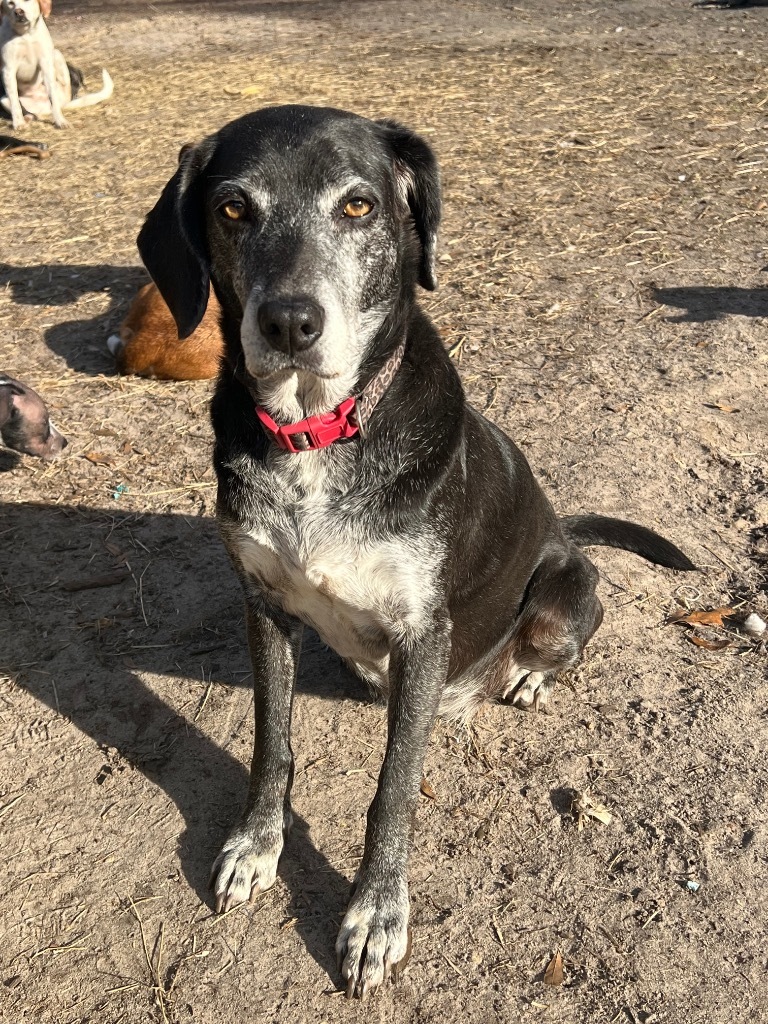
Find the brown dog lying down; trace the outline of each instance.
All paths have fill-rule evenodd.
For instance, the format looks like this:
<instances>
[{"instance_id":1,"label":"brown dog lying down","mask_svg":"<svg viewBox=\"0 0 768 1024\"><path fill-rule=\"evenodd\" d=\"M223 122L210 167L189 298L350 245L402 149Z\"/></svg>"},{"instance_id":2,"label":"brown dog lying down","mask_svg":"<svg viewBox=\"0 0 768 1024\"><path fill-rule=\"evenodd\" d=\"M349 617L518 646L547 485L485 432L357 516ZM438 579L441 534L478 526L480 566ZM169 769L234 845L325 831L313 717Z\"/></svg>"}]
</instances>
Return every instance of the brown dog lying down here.
<instances>
[{"instance_id":1,"label":"brown dog lying down","mask_svg":"<svg viewBox=\"0 0 768 1024\"><path fill-rule=\"evenodd\" d=\"M26 385L0 372L0 438L5 446L21 453L36 456L46 460L54 459L67 444L67 440L56 428L50 418L45 404L38 394Z\"/></svg>"},{"instance_id":2,"label":"brown dog lying down","mask_svg":"<svg viewBox=\"0 0 768 1024\"><path fill-rule=\"evenodd\" d=\"M106 342L117 361L120 373L169 380L192 380L213 378L218 375L220 361L223 351L223 340L219 323L220 307L212 291L207 309L200 324L190 336L181 342L178 338L177 327L169 309L154 283L149 283L140 290L133 302L119 330L119 335L112 335Z\"/></svg>"}]
</instances>

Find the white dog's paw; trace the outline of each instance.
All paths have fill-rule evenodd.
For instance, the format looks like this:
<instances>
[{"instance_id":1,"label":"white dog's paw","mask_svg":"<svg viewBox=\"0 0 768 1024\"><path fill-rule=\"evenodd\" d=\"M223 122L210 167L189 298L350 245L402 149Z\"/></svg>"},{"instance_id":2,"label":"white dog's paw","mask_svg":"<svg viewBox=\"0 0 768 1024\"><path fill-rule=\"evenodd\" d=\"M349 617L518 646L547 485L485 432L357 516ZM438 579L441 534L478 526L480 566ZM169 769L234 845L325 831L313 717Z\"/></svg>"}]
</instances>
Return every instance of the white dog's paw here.
<instances>
[{"instance_id":1,"label":"white dog's paw","mask_svg":"<svg viewBox=\"0 0 768 1024\"><path fill-rule=\"evenodd\" d=\"M382 984L391 975L397 977L409 959L411 947L411 932L408 926L409 901L406 883L395 883L363 893L359 887L344 917L336 943L336 950L341 972L347 984L346 993L348 998L357 996L363 999Z\"/></svg>"},{"instance_id":2,"label":"white dog's paw","mask_svg":"<svg viewBox=\"0 0 768 1024\"><path fill-rule=\"evenodd\" d=\"M227 840L213 865L211 873L211 887L215 894L217 913L224 912L237 905L256 898L261 893L269 889L275 883L279 856L283 847L282 833L276 838L272 836L250 836L235 834Z\"/></svg>"}]
</instances>

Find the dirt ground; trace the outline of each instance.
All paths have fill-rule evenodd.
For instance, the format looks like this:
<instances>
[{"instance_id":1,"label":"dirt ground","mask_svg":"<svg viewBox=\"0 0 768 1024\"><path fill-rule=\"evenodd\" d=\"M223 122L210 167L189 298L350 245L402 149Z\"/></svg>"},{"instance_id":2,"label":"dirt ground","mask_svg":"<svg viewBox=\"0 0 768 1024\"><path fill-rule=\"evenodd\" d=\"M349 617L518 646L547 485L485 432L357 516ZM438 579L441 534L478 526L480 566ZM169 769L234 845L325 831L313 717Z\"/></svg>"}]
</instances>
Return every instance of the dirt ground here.
<instances>
[{"instance_id":1,"label":"dirt ground","mask_svg":"<svg viewBox=\"0 0 768 1024\"><path fill-rule=\"evenodd\" d=\"M768 8L694 11L686 0L605 0L492 2L60 3L50 24L56 41L95 88L104 65L117 83L111 103L71 114L69 132L38 124L27 134L51 143L51 160L2 162L0 367L41 390L71 443L64 457L48 466L1 451L0 823L3 833L0 1017L11 1024L292 1021L509 1022L720 1024L759 1020L768 1000L768 755L766 649L727 620L723 628L665 625L675 607L768 612L768 202L764 191L768 164ZM625 515L665 531L703 567L694 577L654 568L627 554L595 550L606 617L581 666L561 680L550 715L488 706L468 730L438 722L425 769L435 797L421 800L411 868L415 949L404 979L363 1007L342 998L332 948L357 862L384 741L385 711L316 639L304 653L295 716L297 826L288 840L276 886L255 904L215 917L206 884L210 865L244 798L253 727L240 593L216 534L207 384L163 384L116 376L104 343L144 277L133 240L174 166L179 146L260 105L289 101L330 104L401 120L427 135L442 161L445 195L438 292L423 299L451 347L471 399L521 444L558 509ZM574 820L572 795L587 790L612 813L611 823ZM543 973L559 950L565 983L546 985Z\"/></svg>"}]
</instances>

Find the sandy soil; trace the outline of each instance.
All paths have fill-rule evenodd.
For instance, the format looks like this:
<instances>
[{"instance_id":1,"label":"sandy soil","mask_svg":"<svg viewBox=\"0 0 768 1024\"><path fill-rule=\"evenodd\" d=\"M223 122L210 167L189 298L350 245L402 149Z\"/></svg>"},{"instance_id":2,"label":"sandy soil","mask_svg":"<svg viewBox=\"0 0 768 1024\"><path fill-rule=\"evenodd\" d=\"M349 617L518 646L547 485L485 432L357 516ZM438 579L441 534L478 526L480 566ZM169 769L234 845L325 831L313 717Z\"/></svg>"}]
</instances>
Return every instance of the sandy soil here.
<instances>
[{"instance_id":1,"label":"sandy soil","mask_svg":"<svg viewBox=\"0 0 768 1024\"><path fill-rule=\"evenodd\" d=\"M735 629L664 625L672 609L729 607L768 614L766 170L768 163L768 8L695 12L684 0L322 3L62 3L51 23L58 44L95 87L102 65L116 78L112 103L72 114L68 133L41 124L27 133L50 142L54 157L40 164L16 157L2 163L0 366L44 392L71 443L64 458L48 466L1 452L0 816L3 832L0 1017L14 1024L375 1020L718 1024L759 1020L768 999L766 977L768 721L765 647ZM395 116L429 136L442 162L446 205L440 252L441 289L424 301L451 347L471 398L519 441L558 508L626 515L665 531L703 567L685 578L616 552L595 552L607 616L582 665L562 680L548 716L488 706L467 731L439 722L425 768L435 796L420 805L411 871L415 949L404 980L364 1007L341 998L333 950L384 745L385 712L318 642L308 644L295 718L297 825L289 840L275 888L253 905L214 917L206 882L210 864L244 797L251 740L251 699L239 593L211 520L214 495L207 384L162 384L117 377L104 344L143 277L133 242L173 165L180 145L257 106L283 101L330 103L373 116ZM574 821L572 794L586 790L610 810L611 823ZM564 984L547 985L543 973L558 950L564 960Z\"/></svg>"}]
</instances>

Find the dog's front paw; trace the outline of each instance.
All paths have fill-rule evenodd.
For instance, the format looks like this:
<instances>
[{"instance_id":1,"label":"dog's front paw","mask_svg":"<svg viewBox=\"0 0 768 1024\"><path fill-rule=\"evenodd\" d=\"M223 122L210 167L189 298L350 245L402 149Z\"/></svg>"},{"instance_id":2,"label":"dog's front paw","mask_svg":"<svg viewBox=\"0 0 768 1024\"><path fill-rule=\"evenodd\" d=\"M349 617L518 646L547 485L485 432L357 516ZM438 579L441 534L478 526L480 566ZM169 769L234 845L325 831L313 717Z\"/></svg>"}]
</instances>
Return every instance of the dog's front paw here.
<instances>
[{"instance_id":1,"label":"dog's front paw","mask_svg":"<svg viewBox=\"0 0 768 1024\"><path fill-rule=\"evenodd\" d=\"M224 912L237 905L256 898L259 894L269 889L275 883L278 861L283 845L283 834L254 836L237 832L230 836L213 864L210 883L215 895L217 913Z\"/></svg>"},{"instance_id":2,"label":"dog's front paw","mask_svg":"<svg viewBox=\"0 0 768 1024\"><path fill-rule=\"evenodd\" d=\"M411 934L408 924L409 906L407 883L403 882L380 886L358 887L342 923L336 944L336 950L342 976L347 981L346 994L348 998L357 996L363 999L391 975L396 976L401 972L410 956Z\"/></svg>"},{"instance_id":3,"label":"dog's front paw","mask_svg":"<svg viewBox=\"0 0 768 1024\"><path fill-rule=\"evenodd\" d=\"M63 116L54 122L57 129L63 129L71 127L69 123Z\"/></svg>"},{"instance_id":4,"label":"dog's front paw","mask_svg":"<svg viewBox=\"0 0 768 1024\"><path fill-rule=\"evenodd\" d=\"M510 691L512 704L519 709L537 711L547 705L555 686L555 676L540 672L529 672L516 688L512 687L503 697L507 698Z\"/></svg>"}]
</instances>

